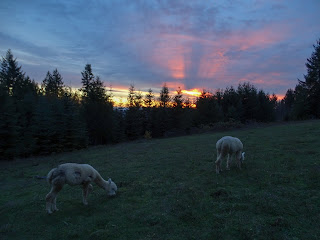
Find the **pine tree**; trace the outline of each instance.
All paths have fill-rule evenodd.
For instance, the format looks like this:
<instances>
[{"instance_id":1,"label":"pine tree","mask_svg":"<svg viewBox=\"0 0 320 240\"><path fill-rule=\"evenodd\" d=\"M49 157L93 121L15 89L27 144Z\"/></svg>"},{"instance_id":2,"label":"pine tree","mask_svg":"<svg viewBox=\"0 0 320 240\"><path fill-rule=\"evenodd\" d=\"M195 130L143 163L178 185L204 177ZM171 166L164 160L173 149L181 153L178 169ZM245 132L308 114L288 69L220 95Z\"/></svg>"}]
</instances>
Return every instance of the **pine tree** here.
<instances>
[{"instance_id":1,"label":"pine tree","mask_svg":"<svg viewBox=\"0 0 320 240\"><path fill-rule=\"evenodd\" d=\"M145 97L144 101L144 105L148 108L150 108L154 106L154 98L155 100L154 94L151 88L148 91L148 92Z\"/></svg>"},{"instance_id":2,"label":"pine tree","mask_svg":"<svg viewBox=\"0 0 320 240\"><path fill-rule=\"evenodd\" d=\"M90 143L95 145L98 144L104 144L108 142L112 142L113 111L113 106L109 96L106 93L104 85L99 76L95 77L92 72L91 65L87 64L84 71L82 73L82 86L81 90L83 94L82 99L82 112L86 122L89 138Z\"/></svg>"},{"instance_id":3,"label":"pine tree","mask_svg":"<svg viewBox=\"0 0 320 240\"><path fill-rule=\"evenodd\" d=\"M92 89L92 85L95 77L94 76L92 72L91 64L86 64L85 69L82 73L81 71L82 77L82 88L79 90L83 92L83 97L85 100L90 97L90 94Z\"/></svg>"},{"instance_id":4,"label":"pine tree","mask_svg":"<svg viewBox=\"0 0 320 240\"><path fill-rule=\"evenodd\" d=\"M284 105L284 107L283 112L284 110L283 117L285 121L286 119L286 121L293 118L292 113L293 115L293 108L295 100L295 95L294 90L290 89L288 89L283 100L282 101Z\"/></svg>"},{"instance_id":5,"label":"pine tree","mask_svg":"<svg viewBox=\"0 0 320 240\"><path fill-rule=\"evenodd\" d=\"M232 87L227 87L223 93L222 106L224 114L224 121L240 121L241 111L242 111L242 107L239 95L238 94L235 89L231 86Z\"/></svg>"},{"instance_id":6,"label":"pine tree","mask_svg":"<svg viewBox=\"0 0 320 240\"><path fill-rule=\"evenodd\" d=\"M184 102L183 100L182 91L180 87L178 87L177 91L176 89L176 94L173 98L173 107L177 109L181 109L183 106L183 102Z\"/></svg>"},{"instance_id":7,"label":"pine tree","mask_svg":"<svg viewBox=\"0 0 320 240\"><path fill-rule=\"evenodd\" d=\"M160 103L160 107L165 108L169 107L169 104L171 99L169 95L169 90L166 84L165 83L160 92L160 97L159 99Z\"/></svg>"},{"instance_id":8,"label":"pine tree","mask_svg":"<svg viewBox=\"0 0 320 240\"><path fill-rule=\"evenodd\" d=\"M216 97L212 93L208 92L204 89L201 94L197 99L196 104L197 108L196 121L197 124L210 124L218 122L223 120L223 114L222 107L218 105L218 101Z\"/></svg>"},{"instance_id":9,"label":"pine tree","mask_svg":"<svg viewBox=\"0 0 320 240\"><path fill-rule=\"evenodd\" d=\"M302 84L297 84L294 91L295 101L293 107L292 116L293 114L293 119L298 120L303 120L309 118L310 118L311 109L310 108L310 103L308 100L308 96L309 92L307 88Z\"/></svg>"},{"instance_id":10,"label":"pine tree","mask_svg":"<svg viewBox=\"0 0 320 240\"><path fill-rule=\"evenodd\" d=\"M135 95L135 88L133 84L131 84L129 88L129 92L127 98L127 104L129 108L134 107Z\"/></svg>"},{"instance_id":11,"label":"pine tree","mask_svg":"<svg viewBox=\"0 0 320 240\"><path fill-rule=\"evenodd\" d=\"M136 139L142 135L143 133L143 127L142 125L144 121L143 119L143 115L141 109L140 110L142 103L142 97L141 93L135 91L135 89L134 85L130 85L127 99L128 103L128 109L126 112L125 119L125 123L126 129L125 131L128 138L128 139L132 140Z\"/></svg>"},{"instance_id":12,"label":"pine tree","mask_svg":"<svg viewBox=\"0 0 320 240\"><path fill-rule=\"evenodd\" d=\"M171 116L172 122L172 126L175 128L179 128L183 127L181 126L183 110L183 105L184 99L183 101L182 91L180 87L178 87L177 91L176 89L176 94L173 98L173 108L171 112L172 114L172 118Z\"/></svg>"},{"instance_id":13,"label":"pine tree","mask_svg":"<svg viewBox=\"0 0 320 240\"><path fill-rule=\"evenodd\" d=\"M18 137L18 130L17 128L18 116L16 113L15 104L12 97L9 97L7 92L1 93L0 110L1 114L0 115L0 150L1 154L0 155L0 159L13 159L16 155L16 148Z\"/></svg>"},{"instance_id":14,"label":"pine tree","mask_svg":"<svg viewBox=\"0 0 320 240\"><path fill-rule=\"evenodd\" d=\"M64 89L64 85L62 76L60 74L57 69L55 69L52 74L48 71L46 76L44 80L43 79L42 87L46 95L52 97L62 97L63 95Z\"/></svg>"},{"instance_id":15,"label":"pine tree","mask_svg":"<svg viewBox=\"0 0 320 240\"><path fill-rule=\"evenodd\" d=\"M259 107L258 104L257 94L257 90L253 85L248 82L247 83L239 84L237 91L238 94L241 102L242 110L241 121L243 122L248 121L257 120L257 112Z\"/></svg>"},{"instance_id":16,"label":"pine tree","mask_svg":"<svg viewBox=\"0 0 320 240\"><path fill-rule=\"evenodd\" d=\"M87 146L88 142L86 123L80 112L80 105L75 94L72 93L70 89L66 89L64 95L62 99L63 100L65 119L66 129L64 133L64 147L66 150L79 149Z\"/></svg>"},{"instance_id":17,"label":"pine tree","mask_svg":"<svg viewBox=\"0 0 320 240\"><path fill-rule=\"evenodd\" d=\"M18 62L14 58L12 53L10 49L9 49L6 54L6 58L2 57L1 65L0 78L0 84L5 91L11 96L14 95L18 95L14 93L20 88L25 74L22 72L21 67L22 66L18 67Z\"/></svg>"},{"instance_id":18,"label":"pine tree","mask_svg":"<svg viewBox=\"0 0 320 240\"><path fill-rule=\"evenodd\" d=\"M10 50L7 50L6 57L2 57L0 75L0 111L2 116L0 118L0 138L7 142L0 147L8 157L24 156L30 154L32 147L31 126L34 113L34 106L38 92L38 88L36 83L23 73L16 60Z\"/></svg>"},{"instance_id":19,"label":"pine tree","mask_svg":"<svg viewBox=\"0 0 320 240\"><path fill-rule=\"evenodd\" d=\"M311 57L307 59L307 63L305 64L307 68L307 73L304 77L305 81L299 80L299 87L305 89L303 90L307 92L306 99L306 103L308 107L307 115L315 117L320 118L320 40L319 38L316 45L313 45L314 49L314 51L311 56ZM304 92L298 89L297 93L302 92ZM298 98L303 96L297 96Z\"/></svg>"},{"instance_id":20,"label":"pine tree","mask_svg":"<svg viewBox=\"0 0 320 240\"><path fill-rule=\"evenodd\" d=\"M144 134L147 136L151 137L152 133L152 112L154 111L153 107L155 106L155 97L152 89L150 88L145 96L143 101L144 103L145 108L143 109L144 117L143 116L144 122L143 124L144 128Z\"/></svg>"}]
</instances>

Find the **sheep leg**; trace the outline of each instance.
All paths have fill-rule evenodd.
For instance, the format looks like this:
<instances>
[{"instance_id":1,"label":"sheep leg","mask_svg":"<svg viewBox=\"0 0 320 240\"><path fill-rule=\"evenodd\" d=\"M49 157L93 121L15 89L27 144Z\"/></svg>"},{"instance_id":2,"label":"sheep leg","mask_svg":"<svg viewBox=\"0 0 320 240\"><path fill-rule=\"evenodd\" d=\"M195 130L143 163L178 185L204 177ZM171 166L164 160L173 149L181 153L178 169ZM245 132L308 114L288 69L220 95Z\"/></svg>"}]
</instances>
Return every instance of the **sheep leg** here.
<instances>
[{"instance_id":1,"label":"sheep leg","mask_svg":"<svg viewBox=\"0 0 320 240\"><path fill-rule=\"evenodd\" d=\"M59 211L59 210L56 206L56 202L57 196L53 199L52 211Z\"/></svg>"},{"instance_id":2,"label":"sheep leg","mask_svg":"<svg viewBox=\"0 0 320 240\"><path fill-rule=\"evenodd\" d=\"M219 174L221 170L221 159L222 157L220 153L218 153L217 156L217 160L215 161L216 167L216 173Z\"/></svg>"},{"instance_id":3,"label":"sheep leg","mask_svg":"<svg viewBox=\"0 0 320 240\"><path fill-rule=\"evenodd\" d=\"M229 153L227 157L226 170L230 170L230 155Z\"/></svg>"},{"instance_id":4,"label":"sheep leg","mask_svg":"<svg viewBox=\"0 0 320 240\"><path fill-rule=\"evenodd\" d=\"M47 194L46 199L46 209L49 214L53 213L54 211L58 211L58 210L56 206L56 198L59 191L61 191L63 185L52 185L51 191Z\"/></svg>"},{"instance_id":5,"label":"sheep leg","mask_svg":"<svg viewBox=\"0 0 320 240\"><path fill-rule=\"evenodd\" d=\"M84 183L83 186L83 203L84 205L88 205L87 198L90 192L92 191L93 187L90 183L91 182L86 182L88 183Z\"/></svg>"},{"instance_id":6,"label":"sheep leg","mask_svg":"<svg viewBox=\"0 0 320 240\"><path fill-rule=\"evenodd\" d=\"M237 160L237 165L241 171L241 152L237 152L236 156Z\"/></svg>"}]
</instances>

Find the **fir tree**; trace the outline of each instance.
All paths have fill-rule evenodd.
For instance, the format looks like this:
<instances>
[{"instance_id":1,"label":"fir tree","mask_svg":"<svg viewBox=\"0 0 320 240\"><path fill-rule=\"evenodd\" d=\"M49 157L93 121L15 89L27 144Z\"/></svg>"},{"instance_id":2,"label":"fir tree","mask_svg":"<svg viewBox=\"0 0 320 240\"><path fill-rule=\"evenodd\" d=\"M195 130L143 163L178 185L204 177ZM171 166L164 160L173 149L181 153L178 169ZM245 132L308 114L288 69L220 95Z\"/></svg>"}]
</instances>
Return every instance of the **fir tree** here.
<instances>
[{"instance_id":1,"label":"fir tree","mask_svg":"<svg viewBox=\"0 0 320 240\"><path fill-rule=\"evenodd\" d=\"M160 92L160 96L159 100L160 104L160 107L165 108L169 107L169 104L171 99L169 95L169 90L166 84L164 84L164 86L162 88Z\"/></svg>"},{"instance_id":2,"label":"fir tree","mask_svg":"<svg viewBox=\"0 0 320 240\"><path fill-rule=\"evenodd\" d=\"M305 64L307 68L307 73L304 77L305 81L299 80L299 88L303 88L305 90L301 91L299 90L301 89L297 89L296 93L301 93L305 91L307 92L306 99L306 103L308 107L307 115L312 116L319 118L320 118L320 40L319 38L316 45L313 45L314 49L314 51L311 55L311 57L307 59L307 63ZM297 96L298 98L303 96Z\"/></svg>"},{"instance_id":3,"label":"fir tree","mask_svg":"<svg viewBox=\"0 0 320 240\"><path fill-rule=\"evenodd\" d=\"M145 95L144 101L144 105L148 108L150 108L154 106L154 98L155 100L154 94L151 88L147 91L149 92Z\"/></svg>"},{"instance_id":4,"label":"fir tree","mask_svg":"<svg viewBox=\"0 0 320 240\"><path fill-rule=\"evenodd\" d=\"M62 76L60 74L57 69L55 69L52 74L48 71L45 79L43 80L42 87L46 95L53 97L62 97L63 95L64 89L64 85Z\"/></svg>"},{"instance_id":5,"label":"fir tree","mask_svg":"<svg viewBox=\"0 0 320 240\"><path fill-rule=\"evenodd\" d=\"M95 78L92 72L91 64L86 64L85 69L82 73L81 71L82 77L82 88L79 90L83 92L83 98L86 99L90 97L90 94L92 90L92 87L94 79Z\"/></svg>"}]
</instances>

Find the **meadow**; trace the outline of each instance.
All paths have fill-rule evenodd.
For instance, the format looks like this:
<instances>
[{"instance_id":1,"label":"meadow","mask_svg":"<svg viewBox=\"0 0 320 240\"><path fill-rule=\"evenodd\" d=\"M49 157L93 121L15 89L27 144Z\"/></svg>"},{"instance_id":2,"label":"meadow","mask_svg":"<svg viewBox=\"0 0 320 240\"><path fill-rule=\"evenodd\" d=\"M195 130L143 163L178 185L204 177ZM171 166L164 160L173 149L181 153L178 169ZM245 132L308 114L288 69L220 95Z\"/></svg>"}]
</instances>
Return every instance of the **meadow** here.
<instances>
[{"instance_id":1,"label":"meadow","mask_svg":"<svg viewBox=\"0 0 320 240\"><path fill-rule=\"evenodd\" d=\"M222 132L212 132L194 135L161 139L142 140L114 145L94 147L83 150L43 157L23 159L7 162L0 162L0 239L7 239L162 239L320 239L320 120L249 128ZM111 177L118 186L118 193L116 197L108 198L103 190L96 185L88 198L89 206L82 206L82 190L78 187L65 186L58 196L57 207L61 210L49 216L45 211L45 197L51 188L45 180L35 176L45 176L49 170L64 162L88 163L95 167L104 178ZM237 169L234 161L230 171L223 171L219 176L215 172L214 162L216 158L215 142L224 135L230 135L238 137L243 141L246 158L242 170Z\"/></svg>"}]
</instances>

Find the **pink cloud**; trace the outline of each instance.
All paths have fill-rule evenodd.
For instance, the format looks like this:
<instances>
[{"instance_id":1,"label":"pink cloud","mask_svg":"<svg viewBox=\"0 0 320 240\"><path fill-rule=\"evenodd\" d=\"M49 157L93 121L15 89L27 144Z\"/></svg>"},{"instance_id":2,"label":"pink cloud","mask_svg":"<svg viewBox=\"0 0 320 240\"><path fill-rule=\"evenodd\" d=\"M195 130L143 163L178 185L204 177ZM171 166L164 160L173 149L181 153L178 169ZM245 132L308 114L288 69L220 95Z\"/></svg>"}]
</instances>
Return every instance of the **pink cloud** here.
<instances>
[{"instance_id":1,"label":"pink cloud","mask_svg":"<svg viewBox=\"0 0 320 240\"><path fill-rule=\"evenodd\" d=\"M227 37L224 37L213 40L204 36L203 38L178 34L164 34L159 36L160 41L155 47L151 58L153 63L168 71L168 75L175 79L182 79L186 77L203 78L212 78L216 76L222 77L229 74L226 71L226 67L231 64L231 60L225 54L226 52L231 50L242 51L250 51L250 49L263 49L286 38L287 32L282 30L276 31L274 30L280 28L280 26L277 27L270 25L255 31L237 31ZM191 56L193 43L199 46L203 49L199 64L191 60ZM197 76L188 76L188 71L194 64L198 65Z\"/></svg>"},{"instance_id":2,"label":"pink cloud","mask_svg":"<svg viewBox=\"0 0 320 240\"><path fill-rule=\"evenodd\" d=\"M228 57L224 56L225 52L223 49L220 49L216 51L209 51L202 56L198 70L198 76L201 78L211 78L217 75L217 74L222 75L225 73L225 68L227 65L228 61Z\"/></svg>"},{"instance_id":3,"label":"pink cloud","mask_svg":"<svg viewBox=\"0 0 320 240\"><path fill-rule=\"evenodd\" d=\"M155 45L150 58L151 62L159 67L165 71L167 75L175 79L182 79L186 77L186 70L191 63L190 58L189 60L190 54L190 48L184 44L175 40L169 36L164 35L159 42Z\"/></svg>"},{"instance_id":4,"label":"pink cloud","mask_svg":"<svg viewBox=\"0 0 320 240\"><path fill-rule=\"evenodd\" d=\"M236 31L227 38L223 38L221 39L223 43L226 47L233 48L238 50L245 51L254 48L264 49L270 45L277 43L287 38L289 34L290 29L284 24L277 23L277 25L273 24L268 25L260 29L248 31L244 30L240 30Z\"/></svg>"}]
</instances>

